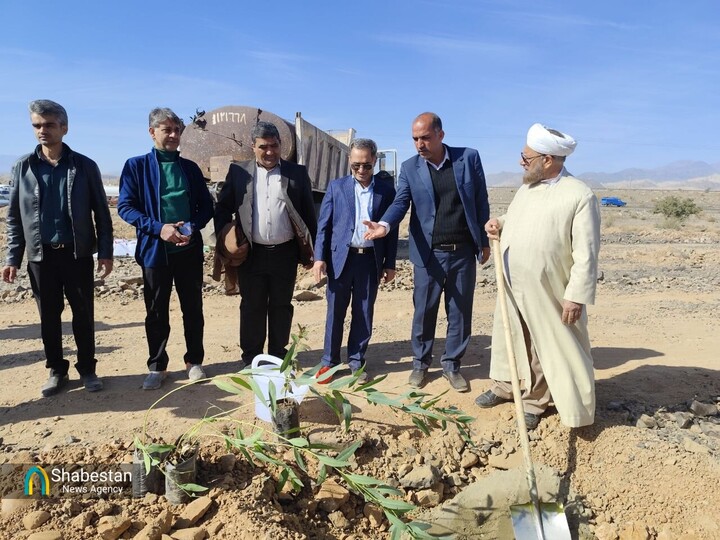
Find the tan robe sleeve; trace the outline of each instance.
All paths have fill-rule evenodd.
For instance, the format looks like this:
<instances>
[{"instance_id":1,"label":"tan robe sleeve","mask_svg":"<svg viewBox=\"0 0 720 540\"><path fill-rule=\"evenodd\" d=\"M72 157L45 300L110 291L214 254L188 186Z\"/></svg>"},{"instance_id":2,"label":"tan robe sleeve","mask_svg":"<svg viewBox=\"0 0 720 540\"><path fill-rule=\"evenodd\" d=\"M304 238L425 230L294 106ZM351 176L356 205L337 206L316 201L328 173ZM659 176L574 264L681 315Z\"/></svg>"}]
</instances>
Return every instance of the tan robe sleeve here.
<instances>
[{"instance_id":1,"label":"tan robe sleeve","mask_svg":"<svg viewBox=\"0 0 720 540\"><path fill-rule=\"evenodd\" d=\"M573 262L570 272L570 278L564 294L564 299L583 305L594 304L598 271L597 264L600 245L600 213L598 201L594 194L590 193L582 200L573 219L571 236L572 240L572 256Z\"/></svg>"}]
</instances>

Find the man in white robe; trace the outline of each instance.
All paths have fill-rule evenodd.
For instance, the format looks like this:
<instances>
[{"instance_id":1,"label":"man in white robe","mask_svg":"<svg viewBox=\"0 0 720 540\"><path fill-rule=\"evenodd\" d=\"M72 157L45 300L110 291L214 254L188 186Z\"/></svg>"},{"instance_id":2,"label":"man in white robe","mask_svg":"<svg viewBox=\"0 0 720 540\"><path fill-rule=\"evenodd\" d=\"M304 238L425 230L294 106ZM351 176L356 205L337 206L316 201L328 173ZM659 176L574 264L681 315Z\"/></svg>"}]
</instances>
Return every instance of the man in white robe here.
<instances>
[{"instance_id":1,"label":"man in white robe","mask_svg":"<svg viewBox=\"0 0 720 540\"><path fill-rule=\"evenodd\" d=\"M587 185L570 175L564 167L565 158L574 150L576 143L569 135L535 124L530 128L520 162L525 171L522 187L518 190L505 215L490 219L485 226L489 238L500 239L509 312L519 376L522 382L525 419L529 429L537 427L541 416L552 402L557 409L563 424L572 427L590 425L594 422L595 402L594 377L585 306L594 303L600 242L600 216L598 200ZM490 372L493 386L475 400L478 407L487 408L512 399L512 391L502 316L498 302L495 313Z\"/></svg>"}]
</instances>

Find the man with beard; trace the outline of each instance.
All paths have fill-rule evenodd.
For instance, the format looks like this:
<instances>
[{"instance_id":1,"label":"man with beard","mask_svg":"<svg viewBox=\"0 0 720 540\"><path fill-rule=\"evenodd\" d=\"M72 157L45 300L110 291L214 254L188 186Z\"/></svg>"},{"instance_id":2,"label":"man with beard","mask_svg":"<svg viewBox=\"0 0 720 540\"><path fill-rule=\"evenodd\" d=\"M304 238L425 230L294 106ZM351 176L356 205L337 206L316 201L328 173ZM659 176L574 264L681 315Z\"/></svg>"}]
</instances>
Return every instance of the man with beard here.
<instances>
[{"instance_id":1,"label":"man with beard","mask_svg":"<svg viewBox=\"0 0 720 540\"><path fill-rule=\"evenodd\" d=\"M600 217L598 200L587 185L570 175L564 166L565 158L574 151L576 143L572 137L536 123L529 130L520 163L524 169L523 184L503 216L489 220L485 226L489 239L499 239L504 265L508 305L519 376L524 382L522 399L528 429L536 428L541 416L552 401L560 414L561 421L570 428L593 424L595 407L594 379L585 305L594 304L600 236ZM480 408L489 408L513 398L502 319L498 300L494 323L490 372L493 386L475 400Z\"/></svg>"}]
</instances>

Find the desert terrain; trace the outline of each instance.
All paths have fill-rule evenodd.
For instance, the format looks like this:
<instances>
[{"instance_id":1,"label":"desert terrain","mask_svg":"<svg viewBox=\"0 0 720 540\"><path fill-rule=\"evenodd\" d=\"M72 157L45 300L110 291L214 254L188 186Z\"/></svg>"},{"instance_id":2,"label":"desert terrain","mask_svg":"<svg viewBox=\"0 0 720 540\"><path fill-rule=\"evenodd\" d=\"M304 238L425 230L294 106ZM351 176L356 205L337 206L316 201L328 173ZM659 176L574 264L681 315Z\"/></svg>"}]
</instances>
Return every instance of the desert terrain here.
<instances>
[{"instance_id":1,"label":"desert terrain","mask_svg":"<svg viewBox=\"0 0 720 540\"><path fill-rule=\"evenodd\" d=\"M602 244L596 305L588 307L597 385L596 424L582 429L565 428L551 409L530 437L534 462L558 482L551 498L564 502L573 537L606 540L720 539L720 436L718 354L720 350L720 192L686 191L598 190L597 196L619 196L629 204L622 208L602 208ZM213 486L194 515L183 505L170 505L163 496L112 499L72 498L18 502L6 494L23 486L8 484L9 473L22 464L103 460L116 463L131 461L133 438L145 428L156 439L171 441L209 412L238 407L237 416L251 422L253 417L253 396L227 394L212 384L194 385L173 393L145 414L158 398L186 382L182 356L184 349L179 304L173 299L170 376L160 392L142 391L146 352L140 271L132 258L117 259L114 273L96 287L96 332L98 373L105 383L104 392L85 393L74 371L67 391L50 398L40 398L40 387L46 378L38 317L24 268L15 284L0 284L0 459L3 496L0 539L151 538L143 532L152 521L166 521L165 538L260 539L334 539L389 538L387 521L370 510L356 493L328 494L312 484L298 494L274 491L272 466L252 466L217 442L207 441L201 449L198 483ZM461 538L512 538L508 505L528 500L511 402L486 411L472 403L487 387L496 289L492 262L478 269L472 340L462 370L472 387L469 393L446 392L441 398L443 406L456 406L473 416L471 445L449 431L424 436L408 419L354 398L354 419L348 433L318 398L308 397L300 407L301 430L312 440L342 445L361 440L353 471L373 475L401 488L407 499L422 507L414 517L436 524L431 531ZM377 300L374 336L366 359L372 376L388 375L377 387L391 395L404 393L411 365L409 339L412 310L412 271L403 255L396 282L382 288ZM239 370L238 296L228 296L208 275L204 299L206 367L209 377ZM297 290L317 299L295 302L295 321L308 328L308 349L299 355L302 369L320 362L325 313L324 290L313 288L309 274L300 272ZM676 228L652 212L655 200L672 194L692 198L703 211ZM515 190L495 187L490 192L492 216L503 213ZM428 466L437 473L428 489L411 486L403 479ZM423 391L438 395L449 388L437 365ZM66 358L74 357L69 307L64 316ZM131 238L135 232L119 220L113 208L116 238ZM445 324L441 317L437 328L436 357L442 352ZM0 209L0 245L5 251L5 209Z\"/></svg>"}]
</instances>

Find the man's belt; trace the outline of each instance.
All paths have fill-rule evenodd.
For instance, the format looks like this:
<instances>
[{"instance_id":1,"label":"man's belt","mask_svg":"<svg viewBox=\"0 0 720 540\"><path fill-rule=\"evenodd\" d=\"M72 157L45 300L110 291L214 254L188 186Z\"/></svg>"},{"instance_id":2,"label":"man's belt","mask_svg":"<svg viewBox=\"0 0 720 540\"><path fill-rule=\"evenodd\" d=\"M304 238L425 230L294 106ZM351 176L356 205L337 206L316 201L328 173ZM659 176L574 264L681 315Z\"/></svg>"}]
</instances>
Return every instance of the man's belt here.
<instances>
[{"instance_id":1,"label":"man's belt","mask_svg":"<svg viewBox=\"0 0 720 540\"><path fill-rule=\"evenodd\" d=\"M51 243L47 244L44 244L45 247L55 250L65 249L71 247L70 244L62 243Z\"/></svg>"},{"instance_id":2,"label":"man's belt","mask_svg":"<svg viewBox=\"0 0 720 540\"><path fill-rule=\"evenodd\" d=\"M294 243L294 239L293 241L292 239L288 241L283 243L277 244L268 245L268 244L253 243L253 247L255 247L264 249L273 250L271 249L281 248Z\"/></svg>"},{"instance_id":3,"label":"man's belt","mask_svg":"<svg viewBox=\"0 0 720 540\"><path fill-rule=\"evenodd\" d=\"M433 245L433 249L437 251L449 252L453 252L458 250L470 244L466 243L448 243L446 244L439 244Z\"/></svg>"},{"instance_id":4,"label":"man's belt","mask_svg":"<svg viewBox=\"0 0 720 540\"><path fill-rule=\"evenodd\" d=\"M372 247L356 247L350 246L349 248L349 252L351 253L363 255L372 254L374 253L374 248Z\"/></svg>"}]
</instances>

